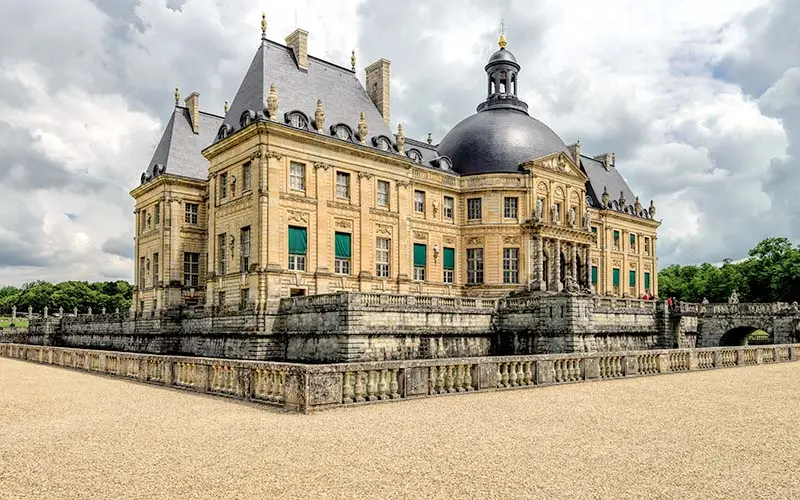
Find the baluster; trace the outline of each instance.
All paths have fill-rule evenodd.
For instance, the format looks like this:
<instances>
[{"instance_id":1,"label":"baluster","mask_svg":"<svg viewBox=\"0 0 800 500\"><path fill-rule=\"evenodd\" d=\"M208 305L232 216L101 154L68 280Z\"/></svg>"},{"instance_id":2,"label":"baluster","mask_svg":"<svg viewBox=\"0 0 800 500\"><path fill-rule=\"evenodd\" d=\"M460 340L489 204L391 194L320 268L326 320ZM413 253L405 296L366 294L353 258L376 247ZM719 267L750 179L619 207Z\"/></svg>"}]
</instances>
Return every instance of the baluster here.
<instances>
[{"instance_id":1,"label":"baluster","mask_svg":"<svg viewBox=\"0 0 800 500\"><path fill-rule=\"evenodd\" d=\"M508 363L503 363L502 366L502 386L505 387L509 387L508 381L509 383Z\"/></svg>"},{"instance_id":2,"label":"baluster","mask_svg":"<svg viewBox=\"0 0 800 500\"><path fill-rule=\"evenodd\" d=\"M557 382L562 382L562 375L561 360L555 360L553 365L554 369L554 381Z\"/></svg>"},{"instance_id":3,"label":"baluster","mask_svg":"<svg viewBox=\"0 0 800 500\"><path fill-rule=\"evenodd\" d=\"M524 362L518 362L517 365L517 384L518 386L522 386L526 385L524 367Z\"/></svg>"},{"instance_id":4,"label":"baluster","mask_svg":"<svg viewBox=\"0 0 800 500\"><path fill-rule=\"evenodd\" d=\"M528 385L532 385L533 383L533 375L532 368L533 362L530 362L530 361L525 363L525 368L526 384Z\"/></svg>"},{"instance_id":5,"label":"baluster","mask_svg":"<svg viewBox=\"0 0 800 500\"><path fill-rule=\"evenodd\" d=\"M276 372L277 379L277 383L275 389L275 402L282 402L284 399L283 395L284 389L284 373L280 371Z\"/></svg>"},{"instance_id":6,"label":"baluster","mask_svg":"<svg viewBox=\"0 0 800 500\"><path fill-rule=\"evenodd\" d=\"M436 381L438 377L437 371L436 367L432 366L429 369L429 377L428 381L429 391L429 395L433 395L436 394Z\"/></svg>"},{"instance_id":7,"label":"baluster","mask_svg":"<svg viewBox=\"0 0 800 500\"><path fill-rule=\"evenodd\" d=\"M379 384L379 399L384 400L389 399L389 390L387 376L388 378L388 371L384 369L379 374L380 383Z\"/></svg>"},{"instance_id":8,"label":"baluster","mask_svg":"<svg viewBox=\"0 0 800 500\"><path fill-rule=\"evenodd\" d=\"M356 399L355 397L356 402L364 402L365 389L363 383L363 372L360 371L356 372L355 387L355 393Z\"/></svg>"},{"instance_id":9,"label":"baluster","mask_svg":"<svg viewBox=\"0 0 800 500\"><path fill-rule=\"evenodd\" d=\"M390 384L391 398L394 399L400 398L401 396L398 391L399 387L398 380L398 372L395 368L390 371L391 380L390 378Z\"/></svg>"},{"instance_id":10,"label":"baluster","mask_svg":"<svg viewBox=\"0 0 800 500\"><path fill-rule=\"evenodd\" d=\"M465 365L464 384L466 390L469 391L473 390L472 383L472 366L471 364L469 365Z\"/></svg>"},{"instance_id":11,"label":"baluster","mask_svg":"<svg viewBox=\"0 0 800 500\"><path fill-rule=\"evenodd\" d=\"M502 368L500 363L498 363L497 366L496 381L496 385L497 387L501 387L503 386L501 368Z\"/></svg>"},{"instance_id":12,"label":"baluster","mask_svg":"<svg viewBox=\"0 0 800 500\"><path fill-rule=\"evenodd\" d=\"M377 372L373 371L367 371L367 401L374 401L378 398L376 396L377 384L375 379Z\"/></svg>"},{"instance_id":13,"label":"baluster","mask_svg":"<svg viewBox=\"0 0 800 500\"><path fill-rule=\"evenodd\" d=\"M446 368L446 392L450 393L455 392L454 385L454 378L453 374L454 366L448 365Z\"/></svg>"},{"instance_id":14,"label":"baluster","mask_svg":"<svg viewBox=\"0 0 800 500\"><path fill-rule=\"evenodd\" d=\"M464 392L463 383L463 377L464 365L457 365L454 367L455 375L455 390L458 392Z\"/></svg>"},{"instance_id":15,"label":"baluster","mask_svg":"<svg viewBox=\"0 0 800 500\"><path fill-rule=\"evenodd\" d=\"M510 363L509 364L509 385L512 387L517 386L517 375L516 362L512 362Z\"/></svg>"},{"instance_id":16,"label":"baluster","mask_svg":"<svg viewBox=\"0 0 800 500\"><path fill-rule=\"evenodd\" d=\"M344 373L343 384L343 404L352 403L354 400L354 394L353 389L351 385L351 374L348 370Z\"/></svg>"},{"instance_id":17,"label":"baluster","mask_svg":"<svg viewBox=\"0 0 800 500\"><path fill-rule=\"evenodd\" d=\"M438 394L444 394L446 391L446 372L447 370L445 366L438 367L437 390Z\"/></svg>"}]
</instances>

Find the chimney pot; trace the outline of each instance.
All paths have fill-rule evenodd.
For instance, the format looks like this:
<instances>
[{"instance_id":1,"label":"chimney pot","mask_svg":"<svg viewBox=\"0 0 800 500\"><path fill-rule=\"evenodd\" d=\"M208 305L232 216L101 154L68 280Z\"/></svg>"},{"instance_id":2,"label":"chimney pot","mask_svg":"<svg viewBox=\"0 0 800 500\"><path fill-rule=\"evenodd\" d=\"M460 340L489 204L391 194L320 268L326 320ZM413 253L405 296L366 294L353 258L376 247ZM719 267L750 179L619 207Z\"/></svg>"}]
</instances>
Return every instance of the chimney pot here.
<instances>
[{"instance_id":1,"label":"chimney pot","mask_svg":"<svg viewBox=\"0 0 800 500\"><path fill-rule=\"evenodd\" d=\"M294 54L296 62L299 69L308 70L308 53L307 48L308 32L298 28L285 39L287 46L291 48Z\"/></svg>"}]
</instances>

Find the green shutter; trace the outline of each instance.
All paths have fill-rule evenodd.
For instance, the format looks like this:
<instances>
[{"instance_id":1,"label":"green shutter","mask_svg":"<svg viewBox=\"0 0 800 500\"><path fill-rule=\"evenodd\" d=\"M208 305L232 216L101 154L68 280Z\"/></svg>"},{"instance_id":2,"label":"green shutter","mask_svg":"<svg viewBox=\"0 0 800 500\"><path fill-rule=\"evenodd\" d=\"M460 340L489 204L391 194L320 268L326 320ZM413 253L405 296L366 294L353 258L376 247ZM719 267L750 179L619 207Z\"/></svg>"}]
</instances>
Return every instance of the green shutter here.
<instances>
[{"instance_id":1,"label":"green shutter","mask_svg":"<svg viewBox=\"0 0 800 500\"><path fill-rule=\"evenodd\" d=\"M443 268L447 270L454 270L455 262L455 248L447 248L446 246L443 250Z\"/></svg>"},{"instance_id":2,"label":"green shutter","mask_svg":"<svg viewBox=\"0 0 800 500\"><path fill-rule=\"evenodd\" d=\"M337 232L335 235L335 258L340 259L351 259L351 234L347 233L341 233Z\"/></svg>"},{"instance_id":3,"label":"green shutter","mask_svg":"<svg viewBox=\"0 0 800 500\"><path fill-rule=\"evenodd\" d=\"M645 272L644 275L644 286L646 290L649 290L650 288L650 274L649 272Z\"/></svg>"},{"instance_id":4,"label":"green shutter","mask_svg":"<svg viewBox=\"0 0 800 500\"><path fill-rule=\"evenodd\" d=\"M629 272L629 283L631 287L635 287L636 285L636 271L633 271L633 270Z\"/></svg>"},{"instance_id":5,"label":"green shutter","mask_svg":"<svg viewBox=\"0 0 800 500\"><path fill-rule=\"evenodd\" d=\"M619 286L620 284L620 269L613 269L613 286Z\"/></svg>"},{"instance_id":6,"label":"green shutter","mask_svg":"<svg viewBox=\"0 0 800 500\"><path fill-rule=\"evenodd\" d=\"M305 255L307 252L307 228L289 226L288 231L288 244L289 254L298 255Z\"/></svg>"},{"instance_id":7,"label":"green shutter","mask_svg":"<svg viewBox=\"0 0 800 500\"><path fill-rule=\"evenodd\" d=\"M598 283L598 270L597 266L592 266L591 271L591 281L594 286Z\"/></svg>"},{"instance_id":8,"label":"green shutter","mask_svg":"<svg viewBox=\"0 0 800 500\"><path fill-rule=\"evenodd\" d=\"M620 238L620 234L619 231L614 231L613 234L614 239L617 240Z\"/></svg>"},{"instance_id":9,"label":"green shutter","mask_svg":"<svg viewBox=\"0 0 800 500\"><path fill-rule=\"evenodd\" d=\"M426 245L422 244L414 244L414 267L426 267Z\"/></svg>"}]
</instances>

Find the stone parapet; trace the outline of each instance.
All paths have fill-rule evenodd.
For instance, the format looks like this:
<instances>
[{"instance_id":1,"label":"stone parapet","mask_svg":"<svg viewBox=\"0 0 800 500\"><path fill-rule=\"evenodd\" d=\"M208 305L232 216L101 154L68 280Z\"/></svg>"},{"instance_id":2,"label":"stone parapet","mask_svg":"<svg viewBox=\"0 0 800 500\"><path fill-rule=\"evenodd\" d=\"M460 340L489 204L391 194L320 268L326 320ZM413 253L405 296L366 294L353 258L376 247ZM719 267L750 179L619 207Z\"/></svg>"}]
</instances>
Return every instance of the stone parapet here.
<instances>
[{"instance_id":1,"label":"stone parapet","mask_svg":"<svg viewBox=\"0 0 800 500\"><path fill-rule=\"evenodd\" d=\"M348 363L317 365L207 358L164 356L5 343L0 345L0 356L60 366L203 393L232 397L291 410L308 412L337 407L478 391L509 390L559 384L624 378L691 371L796 361L800 352L800 344L771 345L767 346L633 351L606 353L584 353Z\"/></svg>"}]
</instances>

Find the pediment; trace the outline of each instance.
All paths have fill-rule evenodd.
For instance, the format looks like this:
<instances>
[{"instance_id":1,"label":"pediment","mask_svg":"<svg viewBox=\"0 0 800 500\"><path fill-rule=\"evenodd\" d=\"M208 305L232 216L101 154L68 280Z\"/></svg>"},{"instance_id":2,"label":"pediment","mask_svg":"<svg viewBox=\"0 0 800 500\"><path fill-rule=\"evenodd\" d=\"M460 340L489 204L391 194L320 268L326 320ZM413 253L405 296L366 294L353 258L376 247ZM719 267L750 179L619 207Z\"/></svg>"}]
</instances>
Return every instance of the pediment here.
<instances>
[{"instance_id":1,"label":"pediment","mask_svg":"<svg viewBox=\"0 0 800 500\"><path fill-rule=\"evenodd\" d=\"M586 175L568 154L562 152L558 152L522 164L523 168L536 170L537 169L555 172L564 175L578 179L584 182L589 181Z\"/></svg>"}]
</instances>

